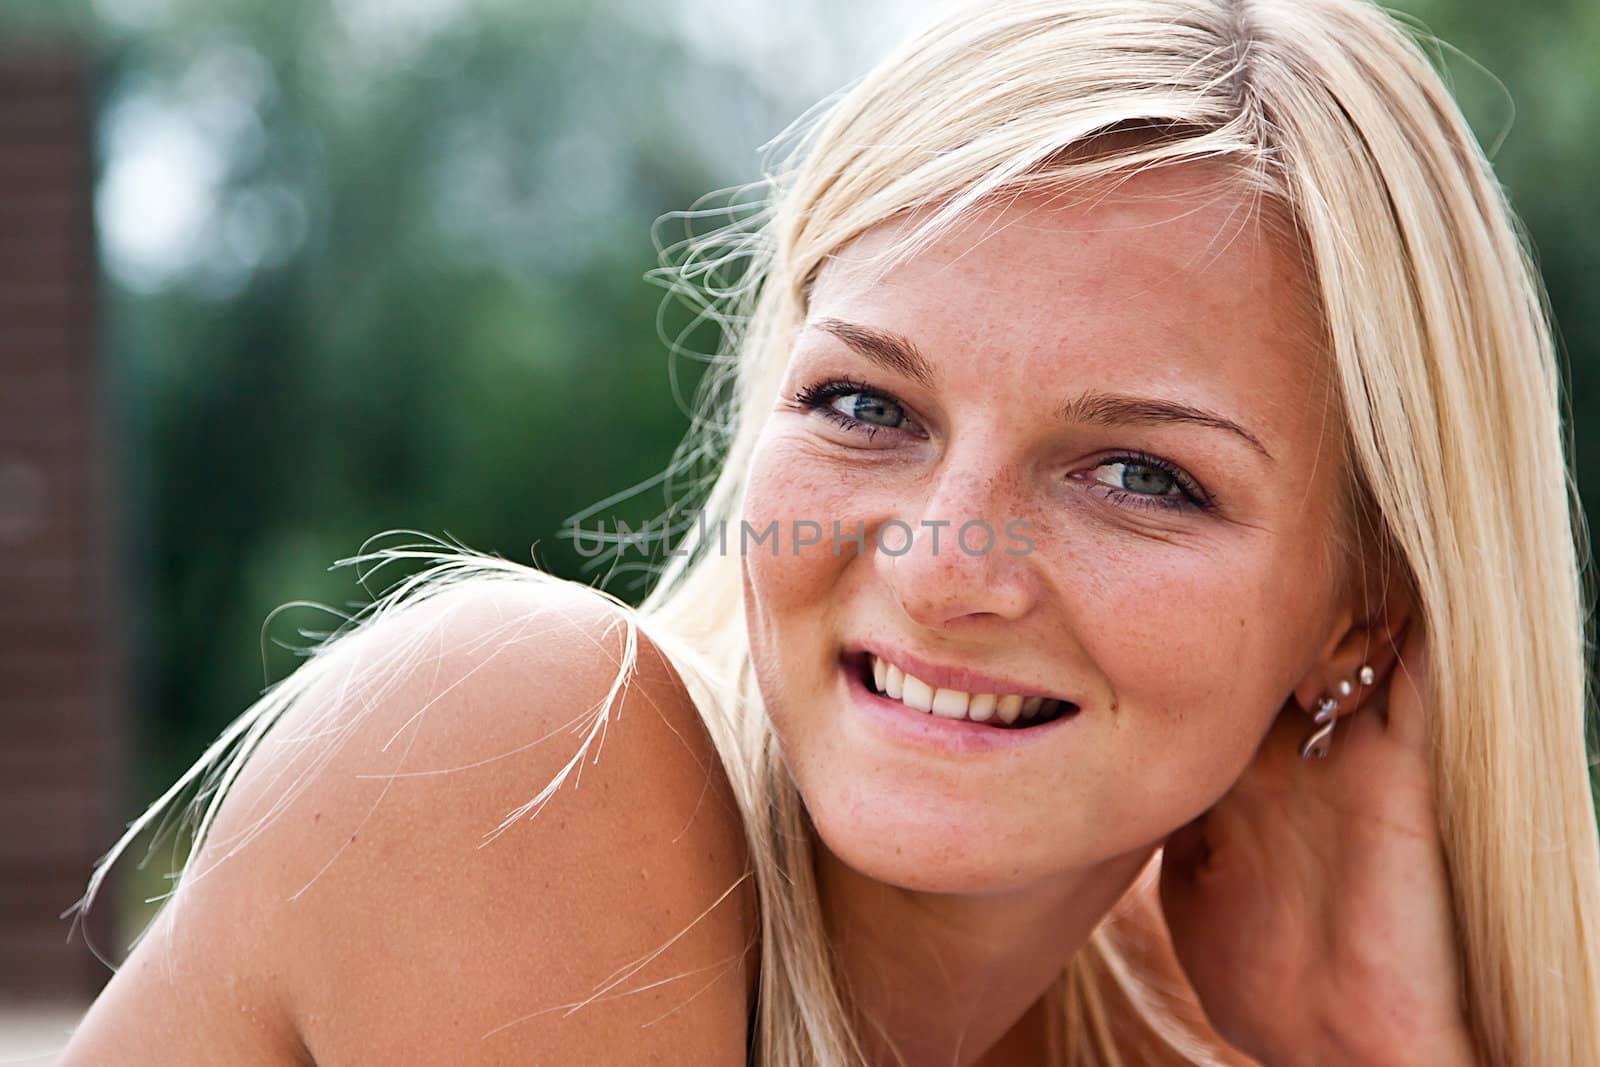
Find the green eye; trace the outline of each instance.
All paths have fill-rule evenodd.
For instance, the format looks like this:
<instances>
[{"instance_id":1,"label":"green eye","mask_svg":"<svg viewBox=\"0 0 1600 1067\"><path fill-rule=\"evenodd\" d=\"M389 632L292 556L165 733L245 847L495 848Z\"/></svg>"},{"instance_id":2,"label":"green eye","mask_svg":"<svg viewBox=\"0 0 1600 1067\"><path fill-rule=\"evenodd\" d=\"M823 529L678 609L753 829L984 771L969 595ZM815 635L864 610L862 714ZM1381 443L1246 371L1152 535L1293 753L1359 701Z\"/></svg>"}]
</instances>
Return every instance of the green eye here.
<instances>
[{"instance_id":1,"label":"green eye","mask_svg":"<svg viewBox=\"0 0 1600 1067\"><path fill-rule=\"evenodd\" d=\"M1145 464L1130 462L1120 462L1106 465L1104 469L1118 470L1117 487L1125 490L1143 495L1164 496L1170 494L1177 485L1176 480L1170 472Z\"/></svg>"},{"instance_id":2,"label":"green eye","mask_svg":"<svg viewBox=\"0 0 1600 1067\"><path fill-rule=\"evenodd\" d=\"M1179 468L1157 458L1136 453L1108 458L1090 471L1088 476L1096 483L1106 487L1107 495L1123 505L1167 509L1193 509L1208 510L1213 506L1212 499L1194 480Z\"/></svg>"},{"instance_id":3,"label":"green eye","mask_svg":"<svg viewBox=\"0 0 1600 1067\"><path fill-rule=\"evenodd\" d=\"M870 425L892 428L898 425L906 416L897 404L874 394L857 392L836 397L832 405L834 410L856 421Z\"/></svg>"},{"instance_id":4,"label":"green eye","mask_svg":"<svg viewBox=\"0 0 1600 1067\"><path fill-rule=\"evenodd\" d=\"M814 412L850 432L862 435L869 441L881 430L894 430L896 435L905 434L920 438L925 436L908 410L887 394L855 379L839 378L820 382L799 390L794 396L794 402L801 409Z\"/></svg>"}]
</instances>

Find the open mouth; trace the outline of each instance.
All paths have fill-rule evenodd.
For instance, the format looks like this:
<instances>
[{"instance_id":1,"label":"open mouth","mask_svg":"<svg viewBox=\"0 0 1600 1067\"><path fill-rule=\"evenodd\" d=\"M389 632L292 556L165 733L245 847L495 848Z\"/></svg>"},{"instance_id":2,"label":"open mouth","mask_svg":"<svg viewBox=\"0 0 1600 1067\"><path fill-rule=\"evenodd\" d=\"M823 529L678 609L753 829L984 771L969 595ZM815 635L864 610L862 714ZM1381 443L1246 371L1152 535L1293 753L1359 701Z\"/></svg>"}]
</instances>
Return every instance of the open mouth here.
<instances>
[{"instance_id":1,"label":"open mouth","mask_svg":"<svg viewBox=\"0 0 1600 1067\"><path fill-rule=\"evenodd\" d=\"M887 700L896 701L911 710L954 721L967 721L998 729L1018 730L1042 725L1077 713L1080 708L1074 703L1054 698L1025 694L970 693L957 690L935 688L871 653L861 652L848 655L845 659L846 669L853 671L868 691Z\"/></svg>"}]
</instances>

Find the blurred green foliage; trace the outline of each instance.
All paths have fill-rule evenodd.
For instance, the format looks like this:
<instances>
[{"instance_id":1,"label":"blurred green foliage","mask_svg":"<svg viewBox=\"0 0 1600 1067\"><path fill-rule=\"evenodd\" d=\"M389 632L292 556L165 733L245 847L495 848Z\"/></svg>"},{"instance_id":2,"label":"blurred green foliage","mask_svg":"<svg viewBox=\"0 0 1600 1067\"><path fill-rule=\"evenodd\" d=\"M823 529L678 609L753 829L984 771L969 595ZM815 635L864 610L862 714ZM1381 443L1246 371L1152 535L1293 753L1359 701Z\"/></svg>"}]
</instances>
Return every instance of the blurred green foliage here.
<instances>
[{"instance_id":1,"label":"blurred green foliage","mask_svg":"<svg viewBox=\"0 0 1600 1067\"><path fill-rule=\"evenodd\" d=\"M193 162L213 173L203 227L176 264L124 263L107 248L106 341L127 517L130 620L142 686L138 798L169 782L223 725L296 661L273 640L305 646L296 628L330 629L334 620L313 611L290 613L260 632L271 609L295 599L347 607L367 597L350 570L326 568L390 527L448 533L469 546L528 561L577 577L582 559L556 534L565 516L661 470L686 421L666 387L669 355L656 326L662 292L642 279L657 262L651 222L713 188L753 176L718 174L699 146L734 124L781 122L774 100L735 69L706 61L632 11L573 3L436 5L450 17L397 28L382 4L264 3L133 3L136 25L86 19L78 9L12 8L9 34L70 23L88 30L101 68L102 212L130 210L105 200L122 152L191 152L196 134L213 154ZM134 179L135 210L174 211L159 158ZM620 504L614 514L638 522L662 509L660 493ZM691 395L699 367L679 364L682 392ZM702 330L687 343L706 350L714 341Z\"/></svg>"},{"instance_id":2,"label":"blurred green foliage","mask_svg":"<svg viewBox=\"0 0 1600 1067\"><path fill-rule=\"evenodd\" d=\"M102 206L137 238L141 214L183 207L159 183L163 151L195 153L206 206L174 263L107 248L106 349L125 503L128 589L143 743L129 814L185 767L217 731L295 662L259 633L272 608L298 598L346 606L361 594L350 571L325 568L389 527L448 533L473 547L528 561L579 577L579 558L555 535L563 518L662 469L686 422L667 387L668 355L655 321L663 293L642 279L656 263L650 224L707 192L756 177L756 147L815 98L817 87L770 77L664 28L680 4L346 0L9 0L0 10L0 46L73 30L89 41L100 75ZM1579 488L1600 501L1587 458L1596 454L1600 306L1590 295L1600 272L1600 150L1591 134L1600 103L1600 6L1588 0L1517 6L1486 0L1413 0L1401 6L1466 54L1440 49L1440 60L1496 164L1537 245L1570 359ZM326 629L329 620L310 612L276 619L270 633L293 643L297 624ZM638 521L663 507L649 492L606 513ZM812 0L818 24L847 28L846 5ZM142 186L125 155L156 152ZM689 343L704 352L715 342L703 330ZM837 82L856 72L835 55Z\"/></svg>"}]
</instances>

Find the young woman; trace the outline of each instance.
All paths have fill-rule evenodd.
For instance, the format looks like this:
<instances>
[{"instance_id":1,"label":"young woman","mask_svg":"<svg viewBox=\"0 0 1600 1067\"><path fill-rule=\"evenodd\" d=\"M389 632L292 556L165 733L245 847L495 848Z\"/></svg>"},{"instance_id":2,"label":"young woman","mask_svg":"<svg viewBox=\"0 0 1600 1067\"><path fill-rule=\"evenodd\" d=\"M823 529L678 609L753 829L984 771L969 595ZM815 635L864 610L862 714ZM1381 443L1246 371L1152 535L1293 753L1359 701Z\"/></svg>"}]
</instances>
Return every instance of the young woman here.
<instances>
[{"instance_id":1,"label":"young woman","mask_svg":"<svg viewBox=\"0 0 1600 1067\"><path fill-rule=\"evenodd\" d=\"M801 129L754 230L731 229L695 246L677 277L736 328L676 470L719 472L676 557L640 610L499 559L422 547L374 552L367 561L432 560L241 718L107 858L194 784L206 803L196 851L169 903L81 1025L66 1064L494 1063L1587 1065L1600 1062L1600 859L1585 756L1585 599L1551 334L1535 273L1490 168L1423 53L1388 17L1362 0L985 0L912 39Z\"/></svg>"}]
</instances>

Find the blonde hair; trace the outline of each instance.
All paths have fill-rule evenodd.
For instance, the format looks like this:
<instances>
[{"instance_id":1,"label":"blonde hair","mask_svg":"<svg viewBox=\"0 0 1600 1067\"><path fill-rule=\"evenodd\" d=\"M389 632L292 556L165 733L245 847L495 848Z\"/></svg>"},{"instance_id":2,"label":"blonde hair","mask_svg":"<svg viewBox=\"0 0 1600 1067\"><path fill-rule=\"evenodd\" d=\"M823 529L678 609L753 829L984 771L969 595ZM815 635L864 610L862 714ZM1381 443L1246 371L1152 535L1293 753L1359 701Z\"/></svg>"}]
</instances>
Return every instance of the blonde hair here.
<instances>
[{"instance_id":1,"label":"blonde hair","mask_svg":"<svg viewBox=\"0 0 1600 1067\"><path fill-rule=\"evenodd\" d=\"M746 469L818 270L846 241L915 209L934 209L889 255L910 255L974 209L1000 198L1201 159L1228 161L1255 196L1287 212L1314 276L1360 512L1403 569L1431 653L1432 749L1466 977L1464 1000L1486 1063L1600 1064L1600 858L1585 742L1587 593L1581 579L1582 523L1566 468L1558 368L1540 280L1491 168L1418 42L1388 14L1363 0L983 0L950 13L894 51L844 93L804 116L775 146L760 199L726 227L667 250L674 261L658 277L726 330L693 425L668 474L700 495L707 520L737 525ZM685 536L688 555L672 560L638 610L626 612L680 664L743 809L760 903L761 970L753 1053L769 1067L863 1062L820 916L804 806L779 757L751 668L737 557ZM1166 1048L1197 1064L1216 1060L1140 971L1113 914L1069 965L1054 996L1055 1063L1120 1065ZM209 802L200 837L242 760L319 664L315 658L248 713L117 844L106 864L183 788L198 783ZM457 551L380 603L379 610L472 576L530 577L531 568Z\"/></svg>"}]
</instances>

